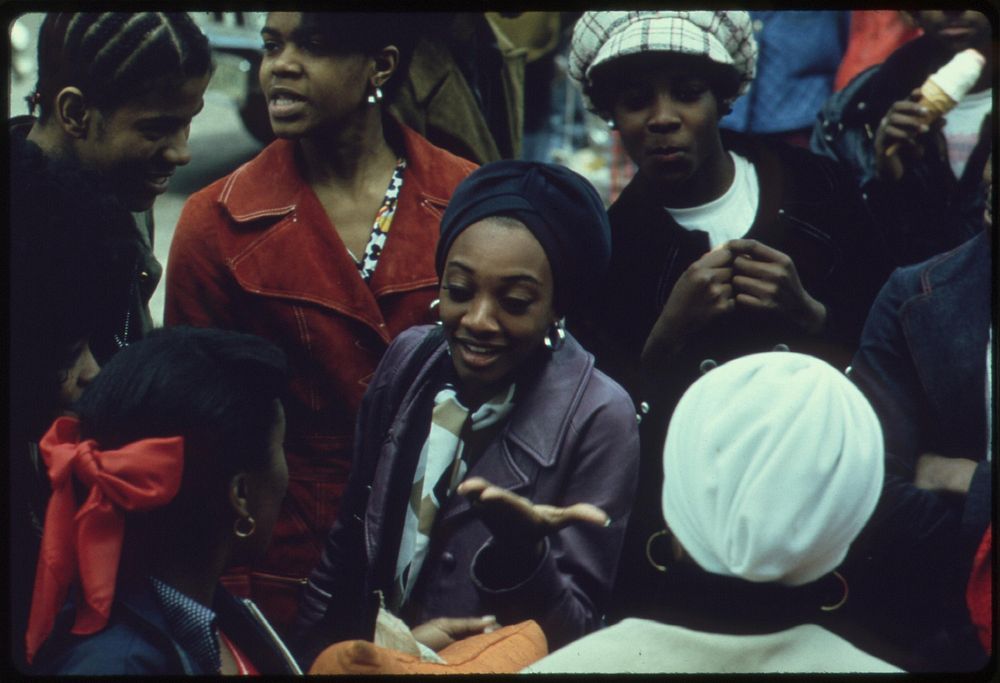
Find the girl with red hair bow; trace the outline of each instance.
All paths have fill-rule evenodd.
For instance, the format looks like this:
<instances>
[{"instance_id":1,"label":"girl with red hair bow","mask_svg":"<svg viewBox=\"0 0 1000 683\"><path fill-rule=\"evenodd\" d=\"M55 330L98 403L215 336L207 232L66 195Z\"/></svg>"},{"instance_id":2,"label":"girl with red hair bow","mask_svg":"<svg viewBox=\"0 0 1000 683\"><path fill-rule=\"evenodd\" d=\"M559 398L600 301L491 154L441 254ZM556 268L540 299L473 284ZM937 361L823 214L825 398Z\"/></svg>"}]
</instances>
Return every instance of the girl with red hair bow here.
<instances>
[{"instance_id":1,"label":"girl with red hair bow","mask_svg":"<svg viewBox=\"0 0 1000 683\"><path fill-rule=\"evenodd\" d=\"M267 545L288 482L283 446L285 423L281 400L286 378L285 356L269 342L247 335L208 329L177 328L157 331L117 354L74 406L77 417L59 417L39 444L52 483L26 640L28 658L40 673L87 675L135 674L298 673L297 665L251 600L238 600L217 584L221 573L230 564L252 562Z\"/></svg>"}]
</instances>

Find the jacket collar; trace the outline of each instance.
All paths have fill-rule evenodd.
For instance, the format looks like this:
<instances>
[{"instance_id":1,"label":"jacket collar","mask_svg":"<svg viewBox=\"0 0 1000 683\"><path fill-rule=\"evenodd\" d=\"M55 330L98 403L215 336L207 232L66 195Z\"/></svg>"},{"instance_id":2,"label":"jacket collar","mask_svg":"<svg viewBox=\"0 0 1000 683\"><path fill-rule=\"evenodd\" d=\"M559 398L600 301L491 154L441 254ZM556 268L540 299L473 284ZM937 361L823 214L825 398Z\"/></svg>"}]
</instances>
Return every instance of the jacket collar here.
<instances>
[{"instance_id":1,"label":"jacket collar","mask_svg":"<svg viewBox=\"0 0 1000 683\"><path fill-rule=\"evenodd\" d=\"M592 371L594 360L571 335L567 334L564 345L542 363L541 372L519 388L518 403L502 436L509 442L508 447L516 446L542 466L549 467L555 463L568 433L571 421L581 400Z\"/></svg>"},{"instance_id":2,"label":"jacket collar","mask_svg":"<svg viewBox=\"0 0 1000 683\"><path fill-rule=\"evenodd\" d=\"M571 334L567 334L564 345L555 353L545 352L549 357L534 367L538 372L524 374L532 376L520 381L514 400L515 406L499 437L508 453L514 450L522 451L541 466L548 467L555 463L575 412L590 378L594 363L593 356L583 349ZM443 376L451 374L451 361L446 351L447 341L442 341L440 346L430 355L401 403L401 414L418 415L417 404L432 397ZM484 457L479 462L489 459Z\"/></svg>"},{"instance_id":3,"label":"jacket collar","mask_svg":"<svg viewBox=\"0 0 1000 683\"><path fill-rule=\"evenodd\" d=\"M256 614L219 584L213 597L212 610L216 613L219 627L243 648L262 673L296 673L297 664L262 615ZM147 580L123 586L115 600L171 645L186 674L218 673L202 671L194 659L177 641L173 636L151 583Z\"/></svg>"},{"instance_id":4,"label":"jacket collar","mask_svg":"<svg viewBox=\"0 0 1000 683\"><path fill-rule=\"evenodd\" d=\"M756 230L760 225L772 223L777 215L782 204L785 191L786 179L782 161L774 150L753 136L723 129L719 129L723 148L746 158L753 164L756 170L760 191L760 200L751 231ZM624 211L632 215L659 216L663 219L650 224L648 220L637 221L648 231L662 232L663 228L686 232L655 199L657 193L650 188L642 176L636 175L623 191L608 213L613 214Z\"/></svg>"},{"instance_id":5,"label":"jacket collar","mask_svg":"<svg viewBox=\"0 0 1000 683\"><path fill-rule=\"evenodd\" d=\"M564 345L542 364L541 370L535 377L520 385L515 400L515 406L507 424L469 472L469 476L482 476L495 485L508 490L516 491L532 484L538 467L548 468L554 466L563 451L573 418L592 374L594 358L568 333ZM471 502L463 496L452 496L441 515L442 523L471 511Z\"/></svg>"},{"instance_id":6,"label":"jacket collar","mask_svg":"<svg viewBox=\"0 0 1000 683\"><path fill-rule=\"evenodd\" d=\"M223 186L218 200L230 217L237 223L245 223L261 218L282 216L292 212L301 201L303 193L313 192L299 170L296 160L296 144L294 140L278 139L271 143L254 158L235 171ZM404 148L408 166L405 185L420 195L422 199L445 204L452 193L445 181L452 173L442 173L442 152L414 131L387 116L383 121L386 138ZM475 167L469 163L469 172Z\"/></svg>"},{"instance_id":7,"label":"jacket collar","mask_svg":"<svg viewBox=\"0 0 1000 683\"><path fill-rule=\"evenodd\" d=\"M224 181L217 200L223 213L228 213L234 224L220 243L221 254L242 289L264 296L298 300L319 305L360 321L387 343L390 337L388 324L378 303L378 297L432 287L438 282L432 259L437 238L436 223L463 169L456 165L457 158L433 146L411 130L387 120L387 136L397 136L406 151L408 164L393 226L393 235L368 286L356 274L356 265L329 221L322 205L301 174L295 160L295 142L288 140L277 140ZM466 173L475 166L468 162Z\"/></svg>"},{"instance_id":8,"label":"jacket collar","mask_svg":"<svg viewBox=\"0 0 1000 683\"><path fill-rule=\"evenodd\" d=\"M196 661L177 641L172 635L168 624L150 581L144 580L121 586L114 600L126 609L152 633L156 634L166 644L168 643L183 671L187 675L214 673L203 671Z\"/></svg>"}]
</instances>

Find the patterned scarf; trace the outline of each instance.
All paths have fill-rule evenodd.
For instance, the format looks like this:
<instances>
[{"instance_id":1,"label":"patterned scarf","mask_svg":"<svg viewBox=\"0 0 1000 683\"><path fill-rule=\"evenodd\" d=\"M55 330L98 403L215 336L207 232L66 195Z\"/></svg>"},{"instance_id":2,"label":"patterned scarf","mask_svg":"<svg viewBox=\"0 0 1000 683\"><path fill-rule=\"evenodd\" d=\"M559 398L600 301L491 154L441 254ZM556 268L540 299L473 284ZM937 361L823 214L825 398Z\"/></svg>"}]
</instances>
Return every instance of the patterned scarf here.
<instances>
[{"instance_id":1,"label":"patterned scarf","mask_svg":"<svg viewBox=\"0 0 1000 683\"><path fill-rule=\"evenodd\" d=\"M430 431L421 451L416 469L397 560L394 590L389 606L396 612L408 599L427 554L431 531L438 511L467 473L468 464L463 458L464 444L461 437L464 428L478 431L495 425L507 417L513 407L514 385L499 393L470 415L469 410L459 402L453 385L447 384L435 395Z\"/></svg>"}]
</instances>

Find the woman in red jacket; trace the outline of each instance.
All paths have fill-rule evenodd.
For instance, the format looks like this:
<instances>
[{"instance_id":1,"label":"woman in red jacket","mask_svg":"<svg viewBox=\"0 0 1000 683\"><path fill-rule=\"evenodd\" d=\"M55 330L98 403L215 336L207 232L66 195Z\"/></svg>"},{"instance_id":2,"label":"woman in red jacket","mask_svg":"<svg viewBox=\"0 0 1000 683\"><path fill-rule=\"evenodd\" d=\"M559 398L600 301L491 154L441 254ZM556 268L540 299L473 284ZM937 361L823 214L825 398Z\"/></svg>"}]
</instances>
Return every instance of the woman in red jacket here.
<instances>
[{"instance_id":1,"label":"woman in red jacket","mask_svg":"<svg viewBox=\"0 0 1000 683\"><path fill-rule=\"evenodd\" d=\"M428 307L436 292L434 260L438 220L454 188L475 166L436 147L382 112L403 74L415 36L406 15L351 13L271 13L262 32L264 54L259 75L277 140L241 168L190 197L180 217L168 262L165 322L222 327L255 333L278 344L290 358L291 382L287 408L290 485L270 548L257 570L229 577L230 587L250 593L279 628L293 619L301 585L318 560L322 541L335 518L349 469L354 423L362 395L388 343L408 326L431 321Z\"/></svg>"}]
</instances>

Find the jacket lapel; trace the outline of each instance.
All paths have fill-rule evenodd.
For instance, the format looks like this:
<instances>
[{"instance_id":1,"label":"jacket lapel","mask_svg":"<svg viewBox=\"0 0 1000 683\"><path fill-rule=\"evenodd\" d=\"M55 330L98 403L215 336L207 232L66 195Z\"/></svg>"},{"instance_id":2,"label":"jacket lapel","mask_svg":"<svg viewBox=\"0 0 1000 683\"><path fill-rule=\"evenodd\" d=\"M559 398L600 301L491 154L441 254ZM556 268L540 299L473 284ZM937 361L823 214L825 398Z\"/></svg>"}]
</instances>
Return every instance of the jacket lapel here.
<instances>
[{"instance_id":1,"label":"jacket lapel","mask_svg":"<svg viewBox=\"0 0 1000 683\"><path fill-rule=\"evenodd\" d=\"M904 305L901 322L923 386L935 388L927 394L938 414L950 414L958 407L970 404L962 397L973 391L984 392L985 383L985 365L990 305L990 266L985 235L981 235L966 247L983 252L979 255L973 251L966 258L956 261L948 259L936 268L932 266L922 277L923 295L913 298ZM949 363L941 363L941 351L945 343L948 348ZM977 420L979 416L965 416L964 421ZM949 272L939 272L946 266Z\"/></svg>"},{"instance_id":2,"label":"jacket lapel","mask_svg":"<svg viewBox=\"0 0 1000 683\"><path fill-rule=\"evenodd\" d=\"M523 492L533 486L539 469L554 466L564 448L571 420L581 399L593 366L593 357L584 351L572 336L567 335L564 346L545 361L540 372L519 387L514 410L507 425L470 470L467 477L480 476L495 485L516 492ZM470 510L471 504L463 497L455 495L442 512L441 519L448 520Z\"/></svg>"},{"instance_id":3,"label":"jacket lapel","mask_svg":"<svg viewBox=\"0 0 1000 683\"><path fill-rule=\"evenodd\" d=\"M404 131L409 166L386 246L370 286L358 276L357 268L324 209L296 167L294 142L280 139L238 170L224 187L219 198L222 208L245 233L226 255L230 269L242 288L257 295L294 300L321 306L360 321L388 343L390 335L378 300L383 296L433 286L437 281L434 263L437 231L426 229L428 222L436 223L448 200L425 192L420 177L429 170L424 159L427 149L412 143L415 133Z\"/></svg>"},{"instance_id":4,"label":"jacket lapel","mask_svg":"<svg viewBox=\"0 0 1000 683\"><path fill-rule=\"evenodd\" d=\"M387 135L400 138L407 158L407 168L403 174L403 185L385 246L370 284L371 291L379 298L392 294L436 285L438 281L434 260L439 232L437 228L441 216L447 206L451 190L435 182L448 172L433 161L437 158L430 143L410 130L389 120L386 126ZM433 229L422 227L432 225Z\"/></svg>"}]
</instances>

